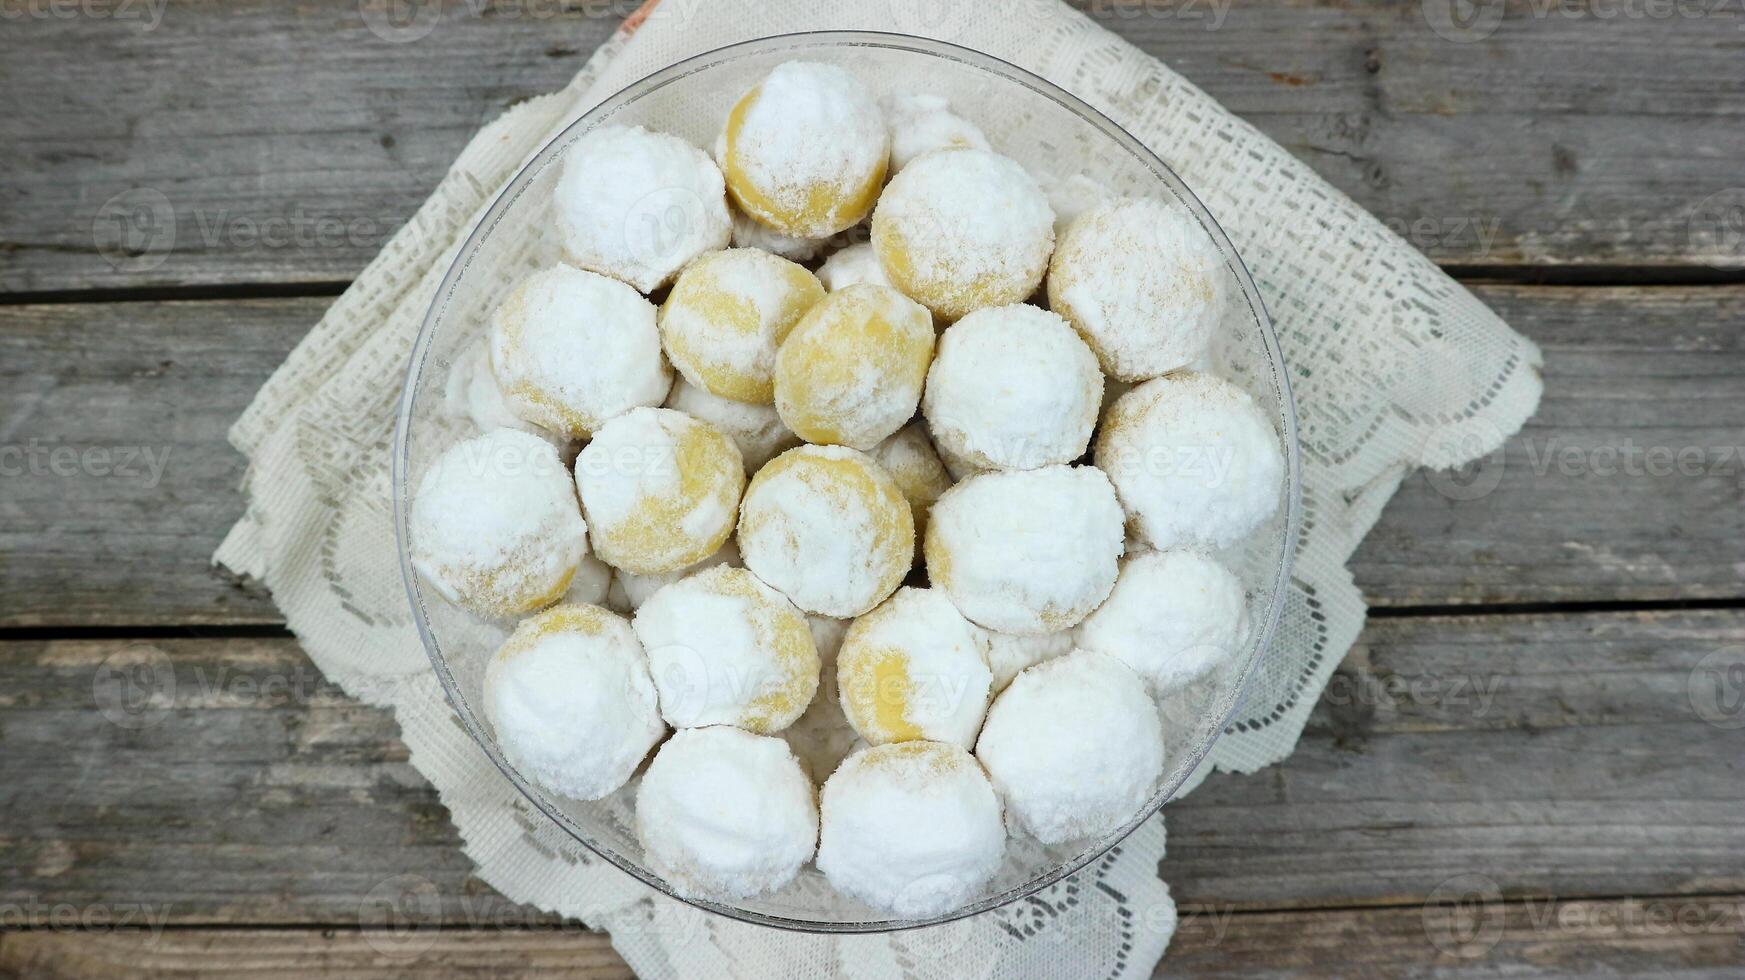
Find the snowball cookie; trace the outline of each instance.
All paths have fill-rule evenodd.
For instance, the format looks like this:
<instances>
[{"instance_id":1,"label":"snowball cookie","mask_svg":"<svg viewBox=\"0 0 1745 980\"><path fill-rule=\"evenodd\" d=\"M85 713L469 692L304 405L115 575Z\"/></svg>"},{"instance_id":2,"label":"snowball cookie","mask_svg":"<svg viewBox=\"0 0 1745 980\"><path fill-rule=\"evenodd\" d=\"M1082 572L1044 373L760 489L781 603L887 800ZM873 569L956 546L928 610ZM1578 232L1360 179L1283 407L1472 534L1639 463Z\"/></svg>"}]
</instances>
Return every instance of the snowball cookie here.
<instances>
[{"instance_id":1,"label":"snowball cookie","mask_svg":"<svg viewBox=\"0 0 1745 980\"><path fill-rule=\"evenodd\" d=\"M1094 355L1063 318L1034 306L1017 304L976 310L949 327L940 337L937 355L929 371L922 410L934 439L971 465L987 469L1031 469L1046 465L1071 462L1084 454L1097 421L1102 398L1103 378Z\"/></svg>"},{"instance_id":2,"label":"snowball cookie","mask_svg":"<svg viewBox=\"0 0 1745 980\"><path fill-rule=\"evenodd\" d=\"M409 521L413 567L446 599L484 617L510 617L556 602L570 586L578 564L588 552L587 527L556 449L546 440L519 430L500 428L454 445L439 455L422 477L412 503Z\"/></svg>"},{"instance_id":3,"label":"snowball cookie","mask_svg":"<svg viewBox=\"0 0 1745 980\"><path fill-rule=\"evenodd\" d=\"M921 424L912 422L876 446L869 454L891 476L910 505L918 540L924 533L928 514L934 502L953 485L953 480Z\"/></svg>"},{"instance_id":4,"label":"snowball cookie","mask_svg":"<svg viewBox=\"0 0 1745 980\"><path fill-rule=\"evenodd\" d=\"M942 588L968 619L988 629L1023 635L1054 632L1076 625L1107 598L1115 582L1124 545L1121 508L1106 476L1094 467L1051 466L1035 470L994 472L975 476L952 488L934 504L925 540L925 559L932 585Z\"/></svg>"},{"instance_id":5,"label":"snowball cookie","mask_svg":"<svg viewBox=\"0 0 1745 980\"><path fill-rule=\"evenodd\" d=\"M1218 548L1229 547L1267 520L1279 506L1285 464L1273 424L1243 389L1211 375L1185 373L1152 380L1123 395L1108 412L1096 443L1095 462L1109 474L1138 538L1158 550L1195 543Z\"/></svg>"},{"instance_id":6,"label":"snowball cookie","mask_svg":"<svg viewBox=\"0 0 1745 980\"><path fill-rule=\"evenodd\" d=\"M850 626L838 656L838 683L844 712L854 729L871 745L922 739L973 747L987 705L992 678L981 634L938 590L905 587Z\"/></svg>"},{"instance_id":7,"label":"snowball cookie","mask_svg":"<svg viewBox=\"0 0 1745 980\"><path fill-rule=\"evenodd\" d=\"M1237 577L1212 558L1188 550L1138 553L1125 559L1115 587L1108 600L1079 626L1077 645L1115 657L1146 679L1155 693L1165 691L1202 677L1223 662L1236 658L1247 644L1249 629L1245 589Z\"/></svg>"},{"instance_id":8,"label":"snowball cookie","mask_svg":"<svg viewBox=\"0 0 1745 980\"><path fill-rule=\"evenodd\" d=\"M807 262L815 258L830 242L831 238L803 238L785 235L760 223L734 208L732 212L731 244L736 247L756 248L795 262Z\"/></svg>"},{"instance_id":9,"label":"snowball cookie","mask_svg":"<svg viewBox=\"0 0 1745 980\"><path fill-rule=\"evenodd\" d=\"M483 433L499 427L515 428L541 437L554 444L562 453L567 446L566 439L520 418L510 411L491 371L489 337L479 337L456 358L450 368L444 388L445 408L450 416L469 421Z\"/></svg>"},{"instance_id":10,"label":"snowball cookie","mask_svg":"<svg viewBox=\"0 0 1745 980\"><path fill-rule=\"evenodd\" d=\"M1006 840L1000 804L985 773L969 753L956 745L923 741L911 741L862 749L846 759L823 786L821 808L821 834L816 864L835 888L876 908L908 919L946 913L972 900L1001 866Z\"/></svg>"},{"instance_id":11,"label":"snowball cookie","mask_svg":"<svg viewBox=\"0 0 1745 980\"><path fill-rule=\"evenodd\" d=\"M1038 183L1043 189L1055 214L1055 232L1058 241L1072 221L1085 211L1114 197L1113 192L1105 185L1081 172L1064 178L1057 178L1050 176L1038 176Z\"/></svg>"},{"instance_id":12,"label":"snowball cookie","mask_svg":"<svg viewBox=\"0 0 1745 980\"><path fill-rule=\"evenodd\" d=\"M696 260L681 273L660 311L659 326L663 346L676 369L692 384L719 396L749 403L769 404L774 398L773 375L777 348L806 312L824 298L825 292L815 276L799 265L758 249L740 248L711 253Z\"/></svg>"},{"instance_id":13,"label":"snowball cookie","mask_svg":"<svg viewBox=\"0 0 1745 980\"><path fill-rule=\"evenodd\" d=\"M714 425L730 438L740 451L746 472L754 473L777 454L799 444L801 440L784 425L772 404L752 404L718 396L695 386L680 376L675 382L665 406L677 410Z\"/></svg>"},{"instance_id":14,"label":"snowball cookie","mask_svg":"<svg viewBox=\"0 0 1745 980\"><path fill-rule=\"evenodd\" d=\"M891 283L880 264L870 242L861 242L841 249L831 254L824 262L816 274L826 291L834 292L855 284L868 283L890 287Z\"/></svg>"},{"instance_id":15,"label":"snowball cookie","mask_svg":"<svg viewBox=\"0 0 1745 980\"><path fill-rule=\"evenodd\" d=\"M598 606L562 604L523 621L485 667L484 707L505 758L528 779L553 793L580 800L600 799L621 787L665 732L643 650L627 621Z\"/></svg>"},{"instance_id":16,"label":"snowball cookie","mask_svg":"<svg viewBox=\"0 0 1745 980\"><path fill-rule=\"evenodd\" d=\"M661 588L637 610L633 625L648 655L663 717L675 729L730 724L758 734L770 734L791 726L811 702L819 684L820 662L807 621L788 599L744 569L718 565Z\"/></svg>"},{"instance_id":17,"label":"snowball cookie","mask_svg":"<svg viewBox=\"0 0 1745 980\"><path fill-rule=\"evenodd\" d=\"M993 678L992 690L996 693L1004 690L1019 673L1031 666L1070 653L1074 647L1074 630L1065 630L1057 632L1028 636L1023 636L984 630L988 662Z\"/></svg>"},{"instance_id":18,"label":"snowball cookie","mask_svg":"<svg viewBox=\"0 0 1745 980\"><path fill-rule=\"evenodd\" d=\"M827 295L794 328L777 352L775 372L775 404L780 417L791 430L812 443L845 445L862 450L871 449L915 415L933 353L935 335L928 311L890 287L862 283Z\"/></svg>"},{"instance_id":19,"label":"snowball cookie","mask_svg":"<svg viewBox=\"0 0 1745 980\"><path fill-rule=\"evenodd\" d=\"M873 207L886 173L889 139L882 113L872 93L848 71L833 65L795 61L777 66L763 81L745 93L730 111L716 150L732 200L748 215L783 234L804 238L822 238L857 224Z\"/></svg>"},{"instance_id":20,"label":"snowball cookie","mask_svg":"<svg viewBox=\"0 0 1745 980\"><path fill-rule=\"evenodd\" d=\"M655 307L630 287L613 279L564 265L536 272L521 282L495 312L492 322L491 347L492 368L506 404L518 417L571 438L585 438L611 418L633 407L658 405L666 398L673 376L661 352Z\"/></svg>"},{"instance_id":21,"label":"snowball cookie","mask_svg":"<svg viewBox=\"0 0 1745 980\"><path fill-rule=\"evenodd\" d=\"M936 95L901 93L886 98L884 109L891 133L890 171L894 174L920 155L937 149L960 148L989 149L989 143L982 131L972 122L952 112L946 99Z\"/></svg>"},{"instance_id":22,"label":"snowball cookie","mask_svg":"<svg viewBox=\"0 0 1745 980\"><path fill-rule=\"evenodd\" d=\"M649 574L676 570L703 560L717 551L733 531L736 509L746 482L742 459L732 441L716 427L669 408L638 408L608 422L578 454L574 475L597 554L610 565L633 574Z\"/></svg>"},{"instance_id":23,"label":"snowball cookie","mask_svg":"<svg viewBox=\"0 0 1745 980\"><path fill-rule=\"evenodd\" d=\"M565 152L561 174L551 194L561 247L566 262L618 279L645 293L667 284L678 271L698 255L728 245L731 225L721 172L702 150L675 136L634 127L607 124L582 135Z\"/></svg>"},{"instance_id":24,"label":"snowball cookie","mask_svg":"<svg viewBox=\"0 0 1745 980\"><path fill-rule=\"evenodd\" d=\"M1135 816L1149 798L1163 767L1164 747L1158 714L1140 677L1118 661L1102 654L1083 650L1025 669L994 702L975 751L1001 796L1013 823L1047 845L1108 833Z\"/></svg>"},{"instance_id":25,"label":"snowball cookie","mask_svg":"<svg viewBox=\"0 0 1745 980\"><path fill-rule=\"evenodd\" d=\"M680 730L658 750L643 776L637 792L635 820L637 833L650 866L683 898L739 899L773 890L789 882L814 853L818 832L818 809L814 788L785 741L720 726Z\"/></svg>"},{"instance_id":26,"label":"snowball cookie","mask_svg":"<svg viewBox=\"0 0 1745 980\"><path fill-rule=\"evenodd\" d=\"M910 567L914 546L913 520L909 506L892 478L866 455L843 447L801 446L782 454L757 473L747 489L741 509L738 543L746 567L767 583L784 592L801 610L821 616L851 618L869 611L897 588Z\"/></svg>"},{"instance_id":27,"label":"snowball cookie","mask_svg":"<svg viewBox=\"0 0 1745 980\"><path fill-rule=\"evenodd\" d=\"M1106 374L1127 381L1143 380L1191 365L1205 356L1224 311L1227 272L1221 252L1195 219L1182 209L1148 198L1118 198L1091 208L1069 224L1049 265L1048 290L1049 307L1072 323L1097 354Z\"/></svg>"},{"instance_id":28,"label":"snowball cookie","mask_svg":"<svg viewBox=\"0 0 1745 980\"><path fill-rule=\"evenodd\" d=\"M1022 302L1039 288L1054 244L1053 214L1042 190L1016 161L983 149L936 151L915 160L893 179L878 202L872 225L872 243L888 277L897 288L948 322L979 308Z\"/></svg>"},{"instance_id":29,"label":"snowball cookie","mask_svg":"<svg viewBox=\"0 0 1745 980\"><path fill-rule=\"evenodd\" d=\"M698 572L721 565L743 567L735 540L730 536L714 554L698 563L673 571L643 575L617 570L614 575L608 606L626 613L635 611L662 588Z\"/></svg>"}]
</instances>

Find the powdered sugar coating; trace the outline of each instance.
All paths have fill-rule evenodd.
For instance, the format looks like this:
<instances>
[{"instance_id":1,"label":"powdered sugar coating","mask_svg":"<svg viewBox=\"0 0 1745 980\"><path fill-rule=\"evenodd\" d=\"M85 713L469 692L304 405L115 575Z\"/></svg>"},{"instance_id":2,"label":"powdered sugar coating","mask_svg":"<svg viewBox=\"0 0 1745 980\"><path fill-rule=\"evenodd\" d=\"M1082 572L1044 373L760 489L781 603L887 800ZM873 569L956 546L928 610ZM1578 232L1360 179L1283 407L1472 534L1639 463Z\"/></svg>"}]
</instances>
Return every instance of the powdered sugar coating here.
<instances>
[{"instance_id":1,"label":"powdered sugar coating","mask_svg":"<svg viewBox=\"0 0 1745 980\"><path fill-rule=\"evenodd\" d=\"M761 735L778 732L792 724L811 702L819 684L820 663L807 621L783 595L743 569L719 564L661 588L638 609L632 625L647 652L659 696L662 717L676 729L729 724Z\"/></svg>"},{"instance_id":2,"label":"powdered sugar coating","mask_svg":"<svg viewBox=\"0 0 1745 980\"><path fill-rule=\"evenodd\" d=\"M742 97L730 112L715 151L734 203L750 217L786 235L810 239L831 235L858 223L871 208L885 175L890 141L884 119L872 92L849 72L835 65L795 61L781 64Z\"/></svg>"},{"instance_id":3,"label":"powdered sugar coating","mask_svg":"<svg viewBox=\"0 0 1745 980\"><path fill-rule=\"evenodd\" d=\"M546 439L562 452L567 442L563 437L514 415L505 402L490 367L490 345L488 337L479 337L457 357L451 367L445 383L445 407L451 416L469 421L482 432L504 427L517 429Z\"/></svg>"},{"instance_id":4,"label":"powdered sugar coating","mask_svg":"<svg viewBox=\"0 0 1745 980\"><path fill-rule=\"evenodd\" d=\"M1095 460L1110 475L1135 534L1156 550L1196 544L1219 548L1231 546L1265 522L1279 507L1284 477L1284 460L1273 424L1243 389L1208 374L1181 373L1146 382L1121 397L1109 411L1096 441Z\"/></svg>"},{"instance_id":5,"label":"powdered sugar coating","mask_svg":"<svg viewBox=\"0 0 1745 980\"><path fill-rule=\"evenodd\" d=\"M1106 476L1094 467L1057 466L1025 471L1004 471L977 475L953 487L934 504L925 540L925 556L931 583L944 590L968 619L988 629L1024 635L1054 632L1076 625L1111 593L1124 547L1121 509Z\"/></svg>"},{"instance_id":6,"label":"powdered sugar coating","mask_svg":"<svg viewBox=\"0 0 1745 980\"><path fill-rule=\"evenodd\" d=\"M797 264L758 249L740 248L710 253L699 258L682 272L658 314L662 344L673 364L689 383L722 397L755 404L769 404L773 399L773 376L777 348L806 312L826 295L816 277Z\"/></svg>"},{"instance_id":7,"label":"powdered sugar coating","mask_svg":"<svg viewBox=\"0 0 1745 980\"><path fill-rule=\"evenodd\" d=\"M562 600L567 603L603 606L609 607L611 588L614 578L614 569L591 553L582 558Z\"/></svg>"},{"instance_id":8,"label":"powdered sugar coating","mask_svg":"<svg viewBox=\"0 0 1745 980\"><path fill-rule=\"evenodd\" d=\"M814 854L818 833L818 808L813 786L782 739L756 735L726 726L680 730L658 750L638 786L635 817L637 834L649 864L681 897L733 900L767 892L785 885Z\"/></svg>"},{"instance_id":9,"label":"powdered sugar coating","mask_svg":"<svg viewBox=\"0 0 1745 980\"><path fill-rule=\"evenodd\" d=\"M827 291L834 292L859 283L868 283L889 287L893 286L885 273L870 242L861 242L843 248L831 254L820 267L817 274L821 283Z\"/></svg>"},{"instance_id":10,"label":"powdered sugar coating","mask_svg":"<svg viewBox=\"0 0 1745 980\"><path fill-rule=\"evenodd\" d=\"M636 127L606 125L582 135L565 153L561 175L551 197L566 260L582 268L611 276L647 293L669 282L678 271L698 255L727 246L731 227L722 173L703 151L677 137Z\"/></svg>"},{"instance_id":11,"label":"powdered sugar coating","mask_svg":"<svg viewBox=\"0 0 1745 980\"><path fill-rule=\"evenodd\" d=\"M1086 175L1080 173L1061 178L1045 175L1038 175L1038 183L1043 189L1055 214L1055 231L1057 244L1073 220L1086 211L1113 198L1114 194L1107 186Z\"/></svg>"},{"instance_id":12,"label":"powdered sugar coating","mask_svg":"<svg viewBox=\"0 0 1745 980\"><path fill-rule=\"evenodd\" d=\"M656 694L640 644L627 621L597 606L563 604L523 621L485 667L484 707L505 757L525 776L548 791L579 800L600 799L621 787L665 731L656 707Z\"/></svg>"},{"instance_id":13,"label":"powdered sugar coating","mask_svg":"<svg viewBox=\"0 0 1745 980\"><path fill-rule=\"evenodd\" d=\"M1106 374L1127 381L1143 380L1198 363L1206 354L1226 307L1227 277L1223 256L1205 230L1184 210L1150 198L1119 198L1096 205L1074 220L1060 239L1049 268L1048 290L1049 306L1073 324L1097 354Z\"/></svg>"},{"instance_id":14,"label":"powdered sugar coating","mask_svg":"<svg viewBox=\"0 0 1745 980\"><path fill-rule=\"evenodd\" d=\"M936 341L928 311L892 288L863 283L830 293L809 310L784 341L776 356L775 405L786 426L809 442L870 450L915 415Z\"/></svg>"},{"instance_id":15,"label":"powdered sugar coating","mask_svg":"<svg viewBox=\"0 0 1745 980\"><path fill-rule=\"evenodd\" d=\"M982 149L939 150L916 159L892 180L880 198L873 217L872 242L884 270L893 285L946 321L953 321L978 308L1022 302L1040 286L1054 243L1053 214L1044 193L1016 161Z\"/></svg>"},{"instance_id":16,"label":"powdered sugar coating","mask_svg":"<svg viewBox=\"0 0 1745 980\"><path fill-rule=\"evenodd\" d=\"M1212 558L1191 551L1175 550L1160 552L1148 551L1126 557L1111 597L1077 628L1078 645L1116 658L1141 675L1156 693L1192 682L1239 655L1247 644L1249 628L1245 590L1235 575Z\"/></svg>"},{"instance_id":17,"label":"powdered sugar coating","mask_svg":"<svg viewBox=\"0 0 1745 980\"><path fill-rule=\"evenodd\" d=\"M675 382L666 402L666 407L677 410L714 425L726 434L739 448L747 474L754 473L777 454L799 444L802 440L784 425L772 404L754 404L721 397L697 387L680 377Z\"/></svg>"},{"instance_id":18,"label":"powdered sugar coating","mask_svg":"<svg viewBox=\"0 0 1745 980\"><path fill-rule=\"evenodd\" d=\"M1022 671L993 703L975 752L1005 803L1010 820L1045 845L1108 833L1132 818L1149 799L1163 766L1164 746L1159 717L1140 677L1120 662L1103 654L1080 650Z\"/></svg>"},{"instance_id":19,"label":"powdered sugar coating","mask_svg":"<svg viewBox=\"0 0 1745 980\"><path fill-rule=\"evenodd\" d=\"M919 423L910 423L872 449L869 454L893 479L910 505L914 520L918 544L923 537L929 512L937 499L953 485L953 480L927 434L925 427Z\"/></svg>"},{"instance_id":20,"label":"powdered sugar coating","mask_svg":"<svg viewBox=\"0 0 1745 980\"><path fill-rule=\"evenodd\" d=\"M821 833L816 865L837 889L876 908L908 919L949 912L970 900L996 874L1004 854L1006 836L999 802L985 774L970 754L958 746L923 740L867 748L849 756L827 781L822 792Z\"/></svg>"},{"instance_id":21,"label":"powdered sugar coating","mask_svg":"<svg viewBox=\"0 0 1745 980\"><path fill-rule=\"evenodd\" d=\"M950 110L948 100L937 95L908 93L899 93L886 98L884 107L891 133L890 172L895 174L916 157L935 150L953 148L989 149L988 139L977 125Z\"/></svg>"},{"instance_id":22,"label":"powdered sugar coating","mask_svg":"<svg viewBox=\"0 0 1745 980\"><path fill-rule=\"evenodd\" d=\"M981 633L937 590L905 587L850 626L838 658L838 683L845 715L862 738L874 745L921 739L973 747L987 704L992 679Z\"/></svg>"},{"instance_id":23,"label":"powdered sugar coating","mask_svg":"<svg viewBox=\"0 0 1745 980\"><path fill-rule=\"evenodd\" d=\"M1104 381L1094 354L1063 318L1034 306L1017 304L974 311L945 330L929 373L922 408L934 440L974 467L989 469L1027 469L1073 461L1084 454L1099 415Z\"/></svg>"},{"instance_id":24,"label":"powdered sugar coating","mask_svg":"<svg viewBox=\"0 0 1745 980\"><path fill-rule=\"evenodd\" d=\"M597 554L614 567L641 575L671 571L699 562L716 551L733 531L735 514L746 481L742 460L732 441L716 427L669 408L637 408L608 422L578 455L574 475Z\"/></svg>"},{"instance_id":25,"label":"powdered sugar coating","mask_svg":"<svg viewBox=\"0 0 1745 980\"><path fill-rule=\"evenodd\" d=\"M483 617L507 617L555 602L569 587L578 564L588 552L587 528L557 450L546 440L515 429L499 428L452 446L433 461L421 479L411 505L409 524L413 566L444 597Z\"/></svg>"},{"instance_id":26,"label":"powdered sugar coating","mask_svg":"<svg viewBox=\"0 0 1745 980\"><path fill-rule=\"evenodd\" d=\"M821 616L807 616L821 665L819 688L810 705L797 721L782 734L815 782L821 783L860 742L859 736L848 722L841 706L837 678L837 657L851 621Z\"/></svg>"},{"instance_id":27,"label":"powdered sugar coating","mask_svg":"<svg viewBox=\"0 0 1745 980\"><path fill-rule=\"evenodd\" d=\"M737 248L756 248L795 262L807 262L813 259L831 243L831 237L805 238L784 234L757 221L736 208L732 208L731 245Z\"/></svg>"},{"instance_id":28,"label":"powdered sugar coating","mask_svg":"<svg viewBox=\"0 0 1745 980\"><path fill-rule=\"evenodd\" d=\"M654 306L623 282L562 264L536 273L521 282L492 316L491 365L505 404L517 417L570 438L584 438L615 416L633 407L661 404L670 389L673 375L661 351Z\"/></svg>"},{"instance_id":29,"label":"powdered sugar coating","mask_svg":"<svg viewBox=\"0 0 1745 980\"><path fill-rule=\"evenodd\" d=\"M1032 666L1067 654L1074 648L1074 629L1028 636L983 630L988 662L993 678L992 690L996 694L1004 690L1019 673Z\"/></svg>"},{"instance_id":30,"label":"powdered sugar coating","mask_svg":"<svg viewBox=\"0 0 1745 980\"><path fill-rule=\"evenodd\" d=\"M891 595L909 569L914 547L913 520L909 506L891 477L863 453L835 446L802 446L783 453L755 475L745 494L738 533L739 547L747 568L789 597L802 611L845 619L863 614Z\"/></svg>"}]
</instances>

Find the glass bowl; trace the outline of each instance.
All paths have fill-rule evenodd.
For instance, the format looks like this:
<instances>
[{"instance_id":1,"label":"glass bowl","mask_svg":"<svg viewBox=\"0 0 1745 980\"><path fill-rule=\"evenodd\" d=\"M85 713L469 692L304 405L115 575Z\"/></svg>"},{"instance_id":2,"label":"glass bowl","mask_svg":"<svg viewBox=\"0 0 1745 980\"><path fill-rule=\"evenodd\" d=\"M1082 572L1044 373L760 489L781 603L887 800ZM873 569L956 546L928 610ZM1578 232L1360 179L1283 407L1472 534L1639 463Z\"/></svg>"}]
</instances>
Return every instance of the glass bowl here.
<instances>
[{"instance_id":1,"label":"glass bowl","mask_svg":"<svg viewBox=\"0 0 1745 980\"><path fill-rule=\"evenodd\" d=\"M429 463L453 441L477 434L446 391L452 368L486 330L489 314L520 276L558 261L548 203L563 154L581 134L608 122L674 133L704 148L711 146L732 102L776 64L801 58L842 65L884 96L894 91L942 94L956 112L981 125L995 147L1039 174L1062 178L1082 173L1119 193L1173 200L1195 217L1224 254L1231 303L1209 368L1246 389L1273 421L1287 465L1275 516L1241 545L1219 555L1248 588L1252 629L1247 647L1219 671L1161 702L1168 753L1157 791L1127 823L1098 839L1048 847L1014 836L1002 871L966 905L926 919L894 919L836 892L812 866L775 893L735 902L691 901L693 905L741 920L784 928L831 932L873 932L939 923L987 911L1035 892L1076 871L1118 842L1159 809L1192 773L1238 706L1244 686L1267 646L1282 608L1297 519L1298 459L1294 411L1276 339L1256 287L1222 230L1180 179L1152 152L1089 105L1041 78L985 54L933 40L868 32L826 32L769 37L705 53L654 73L607 99L552 140L514 177L471 234L441 284L413 350L396 439L393 495L402 566L415 620L437 674L462 723L533 807L584 846L652 887L672 895L666 883L646 867L632 824L635 782L607 799L589 803L560 798L535 787L507 762L480 710L484 666L509 629L507 624L482 623L438 596L414 574L407 556L409 497Z\"/></svg>"}]
</instances>

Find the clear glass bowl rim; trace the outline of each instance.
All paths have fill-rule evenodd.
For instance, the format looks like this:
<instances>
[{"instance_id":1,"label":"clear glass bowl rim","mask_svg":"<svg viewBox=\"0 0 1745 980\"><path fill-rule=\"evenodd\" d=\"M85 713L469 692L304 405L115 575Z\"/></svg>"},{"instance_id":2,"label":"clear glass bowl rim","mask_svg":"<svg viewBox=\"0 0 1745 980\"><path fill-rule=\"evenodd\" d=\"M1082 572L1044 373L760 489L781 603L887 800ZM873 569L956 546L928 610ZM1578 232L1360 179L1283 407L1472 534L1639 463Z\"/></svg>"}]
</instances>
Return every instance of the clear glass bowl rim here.
<instances>
[{"instance_id":1,"label":"clear glass bowl rim","mask_svg":"<svg viewBox=\"0 0 1745 980\"><path fill-rule=\"evenodd\" d=\"M1151 150L1096 108L1042 77L992 55L944 41L891 32L857 31L815 31L776 35L735 43L695 55L641 78L601 101L566 127L516 172L471 232L440 283L422 323L410 357L395 431L392 478L394 519L403 580L420 639L446 695L470 736L526 800L584 847L665 896L732 919L789 931L841 934L878 933L936 925L977 915L1025 898L1093 863L1156 813L1201 761L1244 703L1257 666L1268 656L1285 601L1300 523L1300 461L1295 404L1272 322L1248 268L1218 223L1187 185ZM572 139L653 91L727 60L789 49L799 51L840 47L864 47L893 49L957 62L1019 84L1082 118L1135 157L1170 186L1228 258L1270 357L1285 432L1280 432L1287 462L1285 540L1268 611L1260 625L1257 652L1236 685L1212 738L1196 748L1181 777L1165 781L1133 818L1083 849L1076 857L997 895L933 917L842 922L786 918L709 900L681 897L641 864L589 838L510 766L480 724L448 666L425 616L418 579L410 560L408 523L410 506L410 432L419 379L445 308L481 245L543 168L551 164Z\"/></svg>"}]
</instances>

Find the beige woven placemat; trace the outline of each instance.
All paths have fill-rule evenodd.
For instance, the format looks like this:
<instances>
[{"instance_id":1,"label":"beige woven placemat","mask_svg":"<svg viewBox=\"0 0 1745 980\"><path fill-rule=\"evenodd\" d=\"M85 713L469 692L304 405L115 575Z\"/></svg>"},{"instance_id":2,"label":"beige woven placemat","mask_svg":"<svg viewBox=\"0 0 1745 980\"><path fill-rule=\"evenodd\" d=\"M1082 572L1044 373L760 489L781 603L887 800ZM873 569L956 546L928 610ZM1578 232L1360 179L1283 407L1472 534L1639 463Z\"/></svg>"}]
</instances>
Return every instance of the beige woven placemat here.
<instances>
[{"instance_id":1,"label":"beige woven placemat","mask_svg":"<svg viewBox=\"0 0 1745 980\"><path fill-rule=\"evenodd\" d=\"M479 132L429 199L269 380L232 431L231 440L250 460L247 509L215 559L265 583L316 665L354 697L394 709L416 768L438 788L483 879L510 897L609 929L615 946L644 977L1147 976L1175 930L1175 909L1156 871L1165 843L1161 816L1083 872L1027 901L964 922L901 934L839 938L776 933L701 913L656 896L540 820L457 724L425 659L400 581L389 494L390 453L397 403L411 344L439 281L473 220L524 161L567 123L620 87L684 57L753 37L806 30L867 29L931 36L986 51L1049 78L1096 106L1159 153L1211 209L1249 265L1275 319L1302 422L1304 520L1292 586L1275 644L1243 708L1203 768L1249 772L1288 756L1326 679L1359 633L1366 609L1343 564L1412 467L1450 467L1493 451L1535 408L1540 392L1538 351L1422 256L1272 142L1155 60L1053 0L884 0L849 6L809 0L666 0L639 13L591 58L565 90L521 104ZM431 884L408 874L383 882L370 898L404 910L437 901ZM384 955L415 953L431 936L416 922L383 940ZM385 36L410 40L436 24L421 16L400 24L370 24Z\"/></svg>"}]
</instances>

